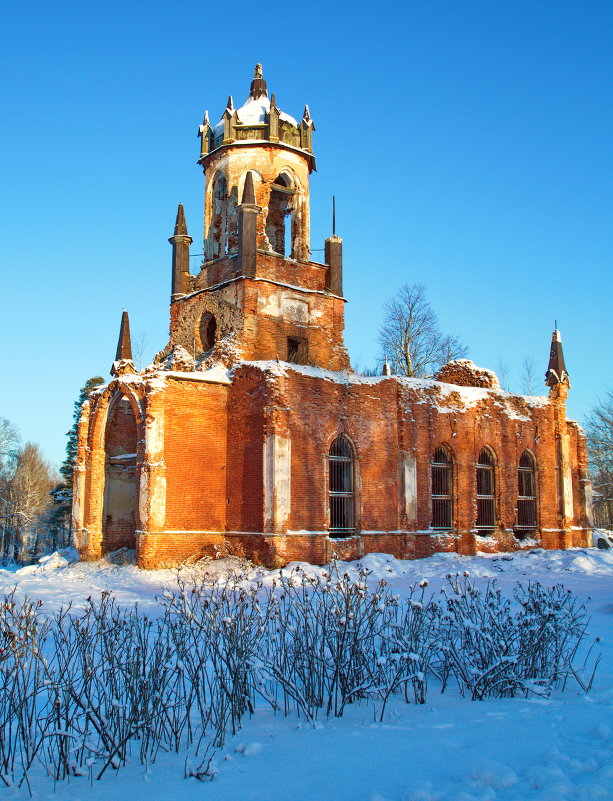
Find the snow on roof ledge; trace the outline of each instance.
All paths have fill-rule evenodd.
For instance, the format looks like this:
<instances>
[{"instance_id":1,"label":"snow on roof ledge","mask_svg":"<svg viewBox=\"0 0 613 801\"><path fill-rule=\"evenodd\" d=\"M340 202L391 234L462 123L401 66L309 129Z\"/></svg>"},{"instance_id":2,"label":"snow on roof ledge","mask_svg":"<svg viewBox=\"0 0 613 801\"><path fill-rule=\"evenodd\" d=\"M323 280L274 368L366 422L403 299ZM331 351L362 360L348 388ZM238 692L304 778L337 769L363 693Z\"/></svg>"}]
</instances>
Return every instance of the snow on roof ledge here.
<instances>
[{"instance_id":1,"label":"snow on roof ledge","mask_svg":"<svg viewBox=\"0 0 613 801\"><path fill-rule=\"evenodd\" d=\"M396 381L414 392L422 398L411 402L422 403L430 403L442 413L459 411L463 412L482 401L493 400L512 419L528 421L527 411L531 408L549 406L548 396L522 396L503 391L499 388L464 386L432 379L411 378L403 376L362 376L350 370L337 372L310 365L302 365L274 360L238 361L231 371L231 376L242 366L249 366L257 368L273 377L286 377L292 372L345 385L374 385L384 381ZM459 360L471 364L468 360Z\"/></svg>"}]
</instances>

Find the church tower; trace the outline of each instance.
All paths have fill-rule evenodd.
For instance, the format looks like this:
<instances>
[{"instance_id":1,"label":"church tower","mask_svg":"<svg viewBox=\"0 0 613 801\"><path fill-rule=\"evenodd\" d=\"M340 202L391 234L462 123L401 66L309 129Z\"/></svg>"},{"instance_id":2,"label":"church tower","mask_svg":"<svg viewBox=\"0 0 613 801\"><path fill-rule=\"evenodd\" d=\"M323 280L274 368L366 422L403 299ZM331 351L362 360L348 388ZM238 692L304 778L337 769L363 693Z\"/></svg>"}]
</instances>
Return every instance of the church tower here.
<instances>
[{"instance_id":1,"label":"church tower","mask_svg":"<svg viewBox=\"0 0 613 801\"><path fill-rule=\"evenodd\" d=\"M269 97L261 66L257 63L246 102L236 109L231 95L219 122L211 127L207 111L200 129L200 159L205 179L204 230L204 259L198 275L187 274L177 263L177 232L170 240L173 245L173 291L171 301L171 338L166 353L179 346L188 352L197 365L206 365L220 358L227 363L238 357L249 360L278 360L324 367L336 371L350 367L343 341L344 301L342 294L342 239L334 235L325 241L325 264L310 260L310 205L309 176L315 169L312 141L314 125L306 105L300 122L279 109L274 94ZM185 251L191 240L182 224L180 247Z\"/></svg>"}]
</instances>

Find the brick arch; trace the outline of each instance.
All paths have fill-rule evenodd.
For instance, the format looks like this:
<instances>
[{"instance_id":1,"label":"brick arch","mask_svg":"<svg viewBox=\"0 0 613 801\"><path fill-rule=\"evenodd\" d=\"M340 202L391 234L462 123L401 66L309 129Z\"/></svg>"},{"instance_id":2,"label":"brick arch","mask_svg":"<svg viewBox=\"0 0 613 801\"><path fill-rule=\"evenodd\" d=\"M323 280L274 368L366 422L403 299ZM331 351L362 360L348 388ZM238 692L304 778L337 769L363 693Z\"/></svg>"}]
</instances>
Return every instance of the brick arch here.
<instances>
[{"instance_id":1,"label":"brick arch","mask_svg":"<svg viewBox=\"0 0 613 801\"><path fill-rule=\"evenodd\" d=\"M264 179L261 173L257 170L253 168L244 171L239 177L237 187L237 194L240 203L242 201L244 185L247 174L251 173L253 177L255 193L256 195L256 204L258 199L258 186L264 183Z\"/></svg>"},{"instance_id":2,"label":"brick arch","mask_svg":"<svg viewBox=\"0 0 613 801\"><path fill-rule=\"evenodd\" d=\"M103 541L104 519L104 497L106 478L106 463L105 434L109 415L118 399L125 396L129 400L136 424L136 460L135 471L139 473L144 456L144 389L137 385L126 382L119 378L110 382L101 395L94 399L91 408L89 436L88 437L90 448L87 458L87 478L84 488L84 525L87 533L83 547L89 558L100 558L106 546Z\"/></svg>"},{"instance_id":3,"label":"brick arch","mask_svg":"<svg viewBox=\"0 0 613 801\"><path fill-rule=\"evenodd\" d=\"M144 441L144 405L145 397L144 390L116 379L110 382L100 397L93 413L94 418L91 430L91 444L92 450L104 450L104 438L106 426L111 406L116 403L119 397L124 396L129 399L136 419L137 429L137 442Z\"/></svg>"}]
</instances>

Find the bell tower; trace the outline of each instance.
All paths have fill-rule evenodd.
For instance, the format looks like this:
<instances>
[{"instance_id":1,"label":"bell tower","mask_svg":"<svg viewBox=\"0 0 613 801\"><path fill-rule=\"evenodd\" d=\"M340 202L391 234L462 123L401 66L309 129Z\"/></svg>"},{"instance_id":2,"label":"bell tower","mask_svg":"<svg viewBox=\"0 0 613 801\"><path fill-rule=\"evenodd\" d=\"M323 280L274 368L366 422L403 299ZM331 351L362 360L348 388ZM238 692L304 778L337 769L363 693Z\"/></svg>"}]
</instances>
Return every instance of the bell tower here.
<instances>
[{"instance_id":1,"label":"bell tower","mask_svg":"<svg viewBox=\"0 0 613 801\"><path fill-rule=\"evenodd\" d=\"M246 173L252 172L257 202L262 209L257 228L257 244L260 249L299 261L309 261L309 175L315 168L312 146L313 123L306 105L301 123L278 108L274 94L269 98L261 64L257 64L247 100L240 108L236 109L231 95L220 121L212 128L207 113L199 130L201 153L199 163L203 166L205 178L205 208L204 225L206 262L238 252L237 206L241 203Z\"/></svg>"},{"instance_id":2,"label":"bell tower","mask_svg":"<svg viewBox=\"0 0 613 801\"><path fill-rule=\"evenodd\" d=\"M269 96L261 65L257 63L246 102L236 109L231 95L219 122L212 126L207 111L199 128L201 164L205 179L203 262L198 275L182 274L181 282L174 280L171 307L171 340L166 352L179 345L190 353L196 366L211 364L216 358L258 360L277 359L340 370L350 367L343 341L344 305L342 294L342 239L334 235L325 241L325 264L310 260L310 174L316 169L311 140L315 127L307 105L300 121L279 109L274 93ZM213 318L215 337L210 336Z\"/></svg>"}]
</instances>

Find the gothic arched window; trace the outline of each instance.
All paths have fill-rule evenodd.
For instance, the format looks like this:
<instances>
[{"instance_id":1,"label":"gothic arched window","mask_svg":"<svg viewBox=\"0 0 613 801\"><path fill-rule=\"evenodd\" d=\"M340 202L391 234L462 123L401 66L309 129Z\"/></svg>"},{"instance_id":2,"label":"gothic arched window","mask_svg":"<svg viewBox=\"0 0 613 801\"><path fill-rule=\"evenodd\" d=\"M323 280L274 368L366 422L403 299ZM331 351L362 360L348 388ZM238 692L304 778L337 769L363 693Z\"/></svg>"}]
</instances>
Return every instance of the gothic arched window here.
<instances>
[{"instance_id":1,"label":"gothic arched window","mask_svg":"<svg viewBox=\"0 0 613 801\"><path fill-rule=\"evenodd\" d=\"M477 515L476 528L487 534L495 529L495 463L492 451L486 447L480 451L476 467L477 507Z\"/></svg>"},{"instance_id":2,"label":"gothic arched window","mask_svg":"<svg viewBox=\"0 0 613 801\"><path fill-rule=\"evenodd\" d=\"M271 247L274 252L291 258L293 254L292 240L293 236L292 229L292 219L294 190L290 178L282 172L273 183L270 196L266 221L266 234Z\"/></svg>"},{"instance_id":3,"label":"gothic arched window","mask_svg":"<svg viewBox=\"0 0 613 801\"><path fill-rule=\"evenodd\" d=\"M211 219L209 236L210 250L210 257L214 259L223 255L227 252L228 226L228 197L227 182L224 174L218 173L214 179L211 197Z\"/></svg>"},{"instance_id":4,"label":"gothic arched window","mask_svg":"<svg viewBox=\"0 0 613 801\"><path fill-rule=\"evenodd\" d=\"M355 530L354 464L353 451L348 439L341 434L332 443L328 456L329 478L329 505L330 517L329 534L333 537L342 537L352 535Z\"/></svg>"},{"instance_id":5,"label":"gothic arched window","mask_svg":"<svg viewBox=\"0 0 613 801\"><path fill-rule=\"evenodd\" d=\"M432 529L450 530L452 526L452 520L453 504L452 500L453 484L453 464L451 456L447 448L442 445L435 449L431 465L432 493Z\"/></svg>"},{"instance_id":6,"label":"gothic arched window","mask_svg":"<svg viewBox=\"0 0 613 801\"><path fill-rule=\"evenodd\" d=\"M518 468L518 488L517 521L516 531L521 535L533 531L537 526L537 500L535 460L529 451L524 451L520 458Z\"/></svg>"}]
</instances>

